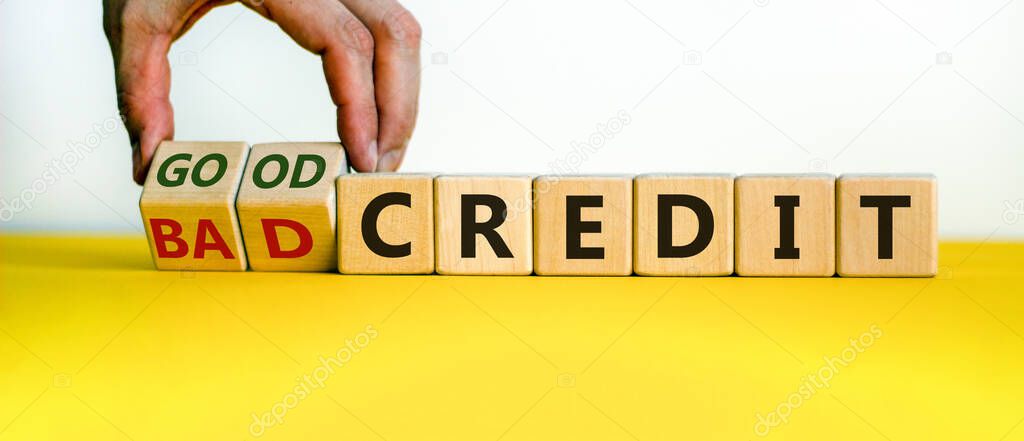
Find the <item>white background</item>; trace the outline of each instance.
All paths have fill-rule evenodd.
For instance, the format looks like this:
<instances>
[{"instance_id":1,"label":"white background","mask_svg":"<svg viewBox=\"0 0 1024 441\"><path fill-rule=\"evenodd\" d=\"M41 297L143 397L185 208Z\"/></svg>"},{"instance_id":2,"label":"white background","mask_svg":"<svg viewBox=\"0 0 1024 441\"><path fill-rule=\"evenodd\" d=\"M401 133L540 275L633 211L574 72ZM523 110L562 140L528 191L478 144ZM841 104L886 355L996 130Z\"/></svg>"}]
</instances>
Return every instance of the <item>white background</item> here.
<instances>
[{"instance_id":1,"label":"white background","mask_svg":"<svg viewBox=\"0 0 1024 441\"><path fill-rule=\"evenodd\" d=\"M405 3L424 26L422 111L404 170L446 172L651 172L660 171L793 172L904 171L936 173L940 181L940 227L943 238L1024 238L1024 2L1011 0L929 1L704 0L700 1L616 0L576 1L536 0L416 0ZM137 202L140 190L130 181L128 137L118 125L110 55L102 32L100 0L0 0L0 198L7 203L20 198L32 207L8 214L0 230L141 231ZM244 140L252 143L292 140L336 140L335 118L318 59L293 44L277 27L236 4L214 10L171 49L177 138L189 140ZM75 166L43 180L48 164L65 155ZM74 155L73 143L96 145L91 151ZM614 130L598 126L614 119L626 122Z\"/></svg>"}]
</instances>

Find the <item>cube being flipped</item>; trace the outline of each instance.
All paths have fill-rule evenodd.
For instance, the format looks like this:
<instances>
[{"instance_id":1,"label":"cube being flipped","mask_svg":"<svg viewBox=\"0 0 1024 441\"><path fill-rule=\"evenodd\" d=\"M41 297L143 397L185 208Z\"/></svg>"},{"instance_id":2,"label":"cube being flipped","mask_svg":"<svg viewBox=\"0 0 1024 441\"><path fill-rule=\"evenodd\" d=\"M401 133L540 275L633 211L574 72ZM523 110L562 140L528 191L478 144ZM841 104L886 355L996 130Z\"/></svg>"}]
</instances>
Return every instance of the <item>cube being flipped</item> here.
<instances>
[{"instance_id":1,"label":"cube being flipped","mask_svg":"<svg viewBox=\"0 0 1024 441\"><path fill-rule=\"evenodd\" d=\"M249 264L254 271L334 271L337 267L335 178L348 169L343 147L338 143L277 143L254 145L244 173L236 204Z\"/></svg>"}]
</instances>

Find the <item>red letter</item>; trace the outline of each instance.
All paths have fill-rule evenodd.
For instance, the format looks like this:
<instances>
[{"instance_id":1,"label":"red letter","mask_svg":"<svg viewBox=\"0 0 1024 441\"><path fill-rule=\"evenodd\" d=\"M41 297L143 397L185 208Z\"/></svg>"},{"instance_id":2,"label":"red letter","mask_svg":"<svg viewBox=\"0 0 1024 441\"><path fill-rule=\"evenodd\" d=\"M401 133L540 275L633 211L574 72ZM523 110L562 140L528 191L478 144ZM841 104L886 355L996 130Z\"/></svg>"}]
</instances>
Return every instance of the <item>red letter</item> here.
<instances>
[{"instance_id":1,"label":"red letter","mask_svg":"<svg viewBox=\"0 0 1024 441\"><path fill-rule=\"evenodd\" d=\"M261 219L270 258L299 258L305 256L312 250L313 240L310 231L302 224L293 220L285 219ZM286 251L281 250L281 246L277 232L276 227L284 227L292 230L298 235L299 243L295 249Z\"/></svg>"},{"instance_id":2,"label":"red letter","mask_svg":"<svg viewBox=\"0 0 1024 441\"><path fill-rule=\"evenodd\" d=\"M233 254L219 232L216 227L210 219L200 219L198 222L195 253L194 257L198 259L205 258L205 251L212 250L220 251L225 259L234 259ZM213 242L207 242L206 237L208 234Z\"/></svg>"},{"instance_id":3,"label":"red letter","mask_svg":"<svg viewBox=\"0 0 1024 441\"><path fill-rule=\"evenodd\" d=\"M182 225L173 219L168 219L150 218L150 227L158 258L178 258L185 257L188 253L188 245L184 240L179 237L182 232ZM167 247L167 242L171 242L176 245L175 250L170 252ZM166 233L163 231L164 227L170 227L170 232Z\"/></svg>"}]
</instances>

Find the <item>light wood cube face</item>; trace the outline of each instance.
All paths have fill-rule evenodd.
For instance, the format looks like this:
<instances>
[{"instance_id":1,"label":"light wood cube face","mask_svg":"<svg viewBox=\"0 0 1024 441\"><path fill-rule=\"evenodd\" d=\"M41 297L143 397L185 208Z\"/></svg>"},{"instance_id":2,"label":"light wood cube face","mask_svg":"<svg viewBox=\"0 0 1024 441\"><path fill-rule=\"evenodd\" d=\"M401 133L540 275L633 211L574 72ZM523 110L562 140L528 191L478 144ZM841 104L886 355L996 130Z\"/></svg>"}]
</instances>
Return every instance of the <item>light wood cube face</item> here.
<instances>
[{"instance_id":1,"label":"light wood cube face","mask_svg":"<svg viewBox=\"0 0 1024 441\"><path fill-rule=\"evenodd\" d=\"M256 145L252 147L236 203L248 259L252 269L258 271L333 271L337 268L335 178L347 169L344 151L339 143L280 143Z\"/></svg>"},{"instance_id":2,"label":"light wood cube face","mask_svg":"<svg viewBox=\"0 0 1024 441\"><path fill-rule=\"evenodd\" d=\"M343 175L337 179L339 272L350 274L431 274L434 270L435 255L434 242L434 219L433 176L424 174L398 174L377 173Z\"/></svg>"},{"instance_id":3,"label":"light wood cube face","mask_svg":"<svg viewBox=\"0 0 1024 441\"><path fill-rule=\"evenodd\" d=\"M570 177L548 176L534 179L534 252L535 272L539 275L625 276L632 274L632 178L624 176L574 176Z\"/></svg>"},{"instance_id":4,"label":"light wood cube face","mask_svg":"<svg viewBox=\"0 0 1024 441\"><path fill-rule=\"evenodd\" d=\"M839 229L838 240L838 271L841 276L858 277L928 277L936 275L938 262L937 219L937 183L933 175L842 175L837 184L837 196Z\"/></svg>"},{"instance_id":5,"label":"light wood cube face","mask_svg":"<svg viewBox=\"0 0 1024 441\"><path fill-rule=\"evenodd\" d=\"M178 142L164 141L156 150L140 201L140 208L155 265L159 270L244 271L248 268L235 206L235 201L249 149L245 142Z\"/></svg>"},{"instance_id":6,"label":"light wood cube face","mask_svg":"<svg viewBox=\"0 0 1024 441\"><path fill-rule=\"evenodd\" d=\"M660 276L717 276L732 275L734 268L734 232L734 177L730 175L645 175L636 177L634 181L634 243L633 248L634 272L639 275Z\"/></svg>"},{"instance_id":7,"label":"light wood cube face","mask_svg":"<svg viewBox=\"0 0 1024 441\"><path fill-rule=\"evenodd\" d=\"M805 175L747 175L737 178L735 184L736 236L736 273L741 276L791 276L830 277L835 274L835 177L830 175L809 174Z\"/></svg>"},{"instance_id":8,"label":"light wood cube face","mask_svg":"<svg viewBox=\"0 0 1024 441\"><path fill-rule=\"evenodd\" d=\"M440 274L463 275L530 275L533 270L532 178L528 176L440 176L434 181L436 270Z\"/></svg>"}]
</instances>

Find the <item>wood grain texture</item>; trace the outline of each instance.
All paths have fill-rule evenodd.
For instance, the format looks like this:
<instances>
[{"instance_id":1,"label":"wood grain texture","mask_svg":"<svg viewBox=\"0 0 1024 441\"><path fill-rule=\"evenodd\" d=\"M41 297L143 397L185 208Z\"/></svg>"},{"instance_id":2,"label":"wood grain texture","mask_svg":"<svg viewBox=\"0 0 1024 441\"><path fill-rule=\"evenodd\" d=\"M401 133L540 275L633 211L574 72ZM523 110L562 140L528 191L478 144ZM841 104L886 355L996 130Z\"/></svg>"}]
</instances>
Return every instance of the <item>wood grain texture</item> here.
<instances>
[{"instance_id":1,"label":"wood grain texture","mask_svg":"<svg viewBox=\"0 0 1024 441\"><path fill-rule=\"evenodd\" d=\"M830 277L835 274L835 176L819 174L801 175L746 175L738 177L735 182L736 238L736 273L741 276L795 276ZM783 247L780 228L781 215L785 210L776 205L776 196L799 196L799 205L793 209L793 246L799 249L799 258L776 258L776 248Z\"/></svg>"},{"instance_id":2,"label":"wood grain texture","mask_svg":"<svg viewBox=\"0 0 1024 441\"><path fill-rule=\"evenodd\" d=\"M632 274L632 179L628 176L545 176L534 179L534 256L535 272L539 275L625 276ZM567 233L567 196L599 196L601 207L584 207L579 209L580 221L586 223L599 222L599 232L588 232L573 234ZM579 247L590 249L599 248L603 254L603 258L570 258L567 240L571 236L580 237Z\"/></svg>"},{"instance_id":3,"label":"wood grain texture","mask_svg":"<svg viewBox=\"0 0 1024 441\"><path fill-rule=\"evenodd\" d=\"M533 270L533 237L532 178L528 176L440 176L434 180L436 271L440 274L463 275L530 275ZM472 238L474 254L470 257L463 255L463 215L462 206L464 197L481 195L498 197L505 207L504 213L495 213L486 205L478 204L472 215L474 223L484 223L492 219L505 218L494 230L502 245L510 255L499 257L498 252L482 234L474 234Z\"/></svg>"},{"instance_id":4,"label":"wood grain texture","mask_svg":"<svg viewBox=\"0 0 1024 441\"><path fill-rule=\"evenodd\" d=\"M428 274L434 272L435 252L434 247L433 176L426 174L375 173L343 175L337 179L338 229L339 271L346 274ZM391 205L381 210L376 222L376 228L381 240L390 245L410 244L410 253L401 257L386 257L374 252L364 240L362 232L363 215L371 201L387 193L396 193L407 195L411 206Z\"/></svg>"},{"instance_id":5,"label":"wood grain texture","mask_svg":"<svg viewBox=\"0 0 1024 441\"><path fill-rule=\"evenodd\" d=\"M253 145L244 174L236 204L250 267L256 271L334 271L337 267L336 209L336 176L348 170L344 150L339 143L277 143ZM271 253L271 246L276 240L275 252Z\"/></svg>"},{"instance_id":6,"label":"wood grain texture","mask_svg":"<svg viewBox=\"0 0 1024 441\"><path fill-rule=\"evenodd\" d=\"M936 275L938 269L937 200L937 181L933 175L878 175L856 174L840 176L837 184L838 234L838 273L845 277L930 277ZM901 198L897 205L908 202L910 207L896 206L890 209L891 217L877 207L877 201L869 200L874 196ZM880 219L892 242L880 241ZM888 219L891 219L891 229L885 228Z\"/></svg>"},{"instance_id":7,"label":"wood grain texture","mask_svg":"<svg viewBox=\"0 0 1024 441\"><path fill-rule=\"evenodd\" d=\"M160 144L154 156L140 199L140 208L155 265L159 270L243 271L248 268L235 206L235 201L250 146L243 142L179 142L165 141ZM171 240L160 240L170 254L159 255L154 233L179 237L188 249L181 257L167 257L182 251L180 244ZM216 251L200 245L204 252L197 252L197 236L201 243L223 243ZM162 223L161 219L180 225L180 234L174 235L175 227L168 225L157 225L158 230L154 232L154 224ZM200 228L201 223L210 228Z\"/></svg>"},{"instance_id":8,"label":"wood grain texture","mask_svg":"<svg viewBox=\"0 0 1024 441\"><path fill-rule=\"evenodd\" d=\"M734 176L726 174L659 174L637 176L634 180L634 239L633 250L634 272L639 275L660 276L719 276L732 275L734 267ZM658 204L659 195L685 195L694 196L704 201L710 209L713 225L711 238L704 250L691 257L659 257L658 246L659 231ZM671 244L681 246L692 243L698 235L698 219L695 210L684 207L673 208L671 238Z\"/></svg>"}]
</instances>

